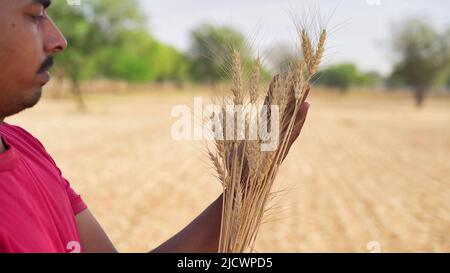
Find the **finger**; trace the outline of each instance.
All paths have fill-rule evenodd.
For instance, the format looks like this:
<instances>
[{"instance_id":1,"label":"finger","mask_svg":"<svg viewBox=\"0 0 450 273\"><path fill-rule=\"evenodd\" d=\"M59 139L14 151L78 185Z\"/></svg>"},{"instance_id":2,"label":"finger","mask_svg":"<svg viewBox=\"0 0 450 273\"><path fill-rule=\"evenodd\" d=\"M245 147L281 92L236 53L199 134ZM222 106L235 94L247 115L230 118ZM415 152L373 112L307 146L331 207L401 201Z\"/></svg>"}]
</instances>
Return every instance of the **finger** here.
<instances>
[{"instance_id":1,"label":"finger","mask_svg":"<svg viewBox=\"0 0 450 273\"><path fill-rule=\"evenodd\" d=\"M304 102L301 106L300 110L297 114L296 120L290 139L291 144L294 142L299 135L304 124L306 120L307 115L309 110L310 105L308 102Z\"/></svg>"},{"instance_id":2,"label":"finger","mask_svg":"<svg viewBox=\"0 0 450 273\"><path fill-rule=\"evenodd\" d=\"M304 102L301 106L300 110L297 114L296 119L291 135L289 136L288 145L286 150L283 156L283 160L287 155L291 147L300 134L302 128L306 120L307 114L309 110L310 105L308 102Z\"/></svg>"},{"instance_id":3,"label":"finger","mask_svg":"<svg viewBox=\"0 0 450 273\"><path fill-rule=\"evenodd\" d=\"M301 105L303 105L306 101L306 100L308 97L310 90L309 86L306 90L304 95L302 99Z\"/></svg>"}]
</instances>

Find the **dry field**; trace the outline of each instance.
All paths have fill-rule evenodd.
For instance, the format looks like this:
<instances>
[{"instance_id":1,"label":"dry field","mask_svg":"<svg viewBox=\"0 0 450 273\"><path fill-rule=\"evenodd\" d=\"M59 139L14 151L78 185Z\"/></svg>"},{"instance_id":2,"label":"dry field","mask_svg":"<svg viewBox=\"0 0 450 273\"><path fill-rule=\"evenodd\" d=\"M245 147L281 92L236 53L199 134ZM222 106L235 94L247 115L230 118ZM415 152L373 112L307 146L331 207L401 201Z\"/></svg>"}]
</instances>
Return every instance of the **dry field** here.
<instances>
[{"instance_id":1,"label":"dry field","mask_svg":"<svg viewBox=\"0 0 450 273\"><path fill-rule=\"evenodd\" d=\"M299 141L293 148L278 176L278 186L291 189L279 202L280 210L275 219L263 225L257 245L257 251L282 252L367 252L378 250L387 252L450 251L450 99L434 99L429 101L425 109L418 111L412 107L412 99L401 96L376 95L372 97L352 95L344 97L312 94L309 118ZM154 248L183 227L220 194L221 187L213 177L213 172L199 142L174 142L170 135L170 128L175 119L170 116L171 107L180 103L193 105L194 92L179 93L166 91L159 94L109 95L92 95L87 101L89 109L87 113L77 113L71 101L42 100L38 106L8 120L12 123L21 125L41 139L75 189L80 192L119 250L125 252L143 252Z\"/></svg>"}]
</instances>

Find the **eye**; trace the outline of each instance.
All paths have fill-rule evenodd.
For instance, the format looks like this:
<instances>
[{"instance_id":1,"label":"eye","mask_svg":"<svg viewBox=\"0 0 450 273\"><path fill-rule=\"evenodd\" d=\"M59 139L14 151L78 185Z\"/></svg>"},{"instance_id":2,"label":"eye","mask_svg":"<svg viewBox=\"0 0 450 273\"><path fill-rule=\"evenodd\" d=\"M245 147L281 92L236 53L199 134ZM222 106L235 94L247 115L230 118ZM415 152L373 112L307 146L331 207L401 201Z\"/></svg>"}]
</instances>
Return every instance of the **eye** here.
<instances>
[{"instance_id":1,"label":"eye","mask_svg":"<svg viewBox=\"0 0 450 273\"><path fill-rule=\"evenodd\" d=\"M46 19L47 17L45 10L41 8L41 9L35 11L30 13L29 15L33 21L40 22Z\"/></svg>"},{"instance_id":2,"label":"eye","mask_svg":"<svg viewBox=\"0 0 450 273\"><path fill-rule=\"evenodd\" d=\"M31 18L36 21L41 21L46 19L45 15L30 15Z\"/></svg>"}]
</instances>

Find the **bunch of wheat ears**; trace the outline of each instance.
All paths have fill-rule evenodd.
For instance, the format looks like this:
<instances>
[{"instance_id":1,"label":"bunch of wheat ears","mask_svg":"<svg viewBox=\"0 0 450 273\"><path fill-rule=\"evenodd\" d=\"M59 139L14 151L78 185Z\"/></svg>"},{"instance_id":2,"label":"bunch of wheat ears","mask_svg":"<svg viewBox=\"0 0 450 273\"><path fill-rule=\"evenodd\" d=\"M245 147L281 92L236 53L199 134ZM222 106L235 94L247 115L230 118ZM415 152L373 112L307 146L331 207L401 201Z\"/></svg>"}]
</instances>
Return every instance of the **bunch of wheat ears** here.
<instances>
[{"instance_id":1,"label":"bunch of wheat ears","mask_svg":"<svg viewBox=\"0 0 450 273\"><path fill-rule=\"evenodd\" d=\"M268 205L277 193L271 190L279 168L287 152L290 138L298 115L309 92L311 78L316 72L323 56L327 32L323 29L319 31L313 40L307 30L299 28L301 47L299 57L291 62L288 70L282 74L275 75L268 86L268 92L261 87L261 63L259 57L254 61L251 70L251 76L246 81L243 76L243 62L238 51L233 50L231 61L231 74L232 82L231 93L223 99L221 105L223 114L230 110L229 105L257 105L261 98L261 105L268 106L263 113L259 112L257 117L269 119L273 114L270 106L277 105L279 112L278 119L280 129L277 133L278 143L277 149L265 151L260 147L263 141L259 136L255 139L250 139L246 133L244 138L222 139L214 138L213 147L208 149L208 154L223 188L223 202L219 249L219 253L230 253L253 252L258 232L264 218L268 211ZM224 137L227 133L227 124L222 118L223 125L219 129ZM244 116L247 122L250 118L250 114Z\"/></svg>"}]
</instances>

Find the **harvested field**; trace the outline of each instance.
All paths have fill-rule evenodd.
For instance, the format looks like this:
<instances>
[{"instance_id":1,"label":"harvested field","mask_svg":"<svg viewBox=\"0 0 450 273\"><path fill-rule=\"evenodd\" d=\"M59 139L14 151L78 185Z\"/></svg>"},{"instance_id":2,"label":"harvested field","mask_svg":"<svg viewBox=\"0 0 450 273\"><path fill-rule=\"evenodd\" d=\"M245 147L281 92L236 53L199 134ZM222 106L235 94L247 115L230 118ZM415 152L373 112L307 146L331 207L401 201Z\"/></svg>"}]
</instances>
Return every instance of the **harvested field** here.
<instances>
[{"instance_id":1,"label":"harvested field","mask_svg":"<svg viewBox=\"0 0 450 273\"><path fill-rule=\"evenodd\" d=\"M299 143L294 146L278 176L278 186L291 189L279 202L280 211L274 220L263 225L257 244L257 250L265 252L367 252L374 250L389 252L450 251L450 99L430 99L423 110L414 109L411 98L397 95L349 96L314 95L310 98L311 106L310 113ZM6 121L25 127L43 142L75 189L82 195L119 250L125 252L143 252L154 248L187 224L220 194L221 186L215 179L200 142L176 142L171 138L170 129L175 119L170 116L172 107L180 103L192 105L194 94L168 91L154 94L112 95L94 94L87 98L88 113L77 113L71 101L42 100L36 107Z\"/></svg>"}]
</instances>

